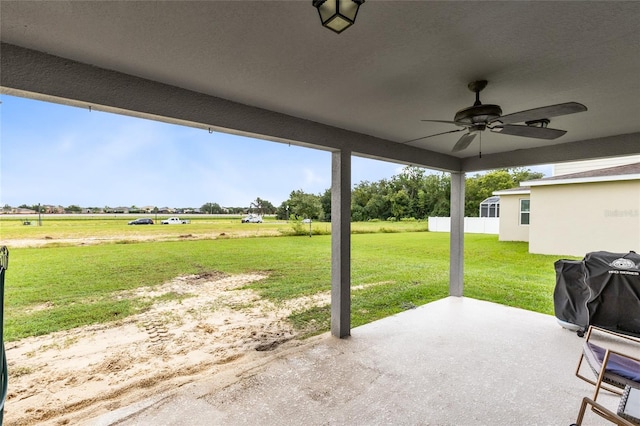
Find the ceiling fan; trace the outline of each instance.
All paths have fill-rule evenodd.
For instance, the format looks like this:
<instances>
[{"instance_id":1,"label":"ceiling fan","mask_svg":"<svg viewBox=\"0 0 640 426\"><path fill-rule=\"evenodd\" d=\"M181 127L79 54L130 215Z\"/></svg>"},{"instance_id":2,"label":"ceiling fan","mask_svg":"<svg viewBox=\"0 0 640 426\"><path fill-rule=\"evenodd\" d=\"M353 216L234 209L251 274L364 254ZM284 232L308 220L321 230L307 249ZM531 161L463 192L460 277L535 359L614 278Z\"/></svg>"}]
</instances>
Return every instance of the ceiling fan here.
<instances>
[{"instance_id":1,"label":"ceiling fan","mask_svg":"<svg viewBox=\"0 0 640 426\"><path fill-rule=\"evenodd\" d=\"M439 120L420 120L422 121L452 124L463 128L422 137L404 142L407 143L444 134L467 131L458 141L451 151L456 152L466 149L475 138L478 133L486 129L503 134L508 135L550 140L555 139L565 134L565 130L552 129L547 127L550 122L549 118L581 112L587 110L586 106L576 102L570 102L531 109L510 114L502 115L501 106L481 103L479 97L480 92L485 88L488 83L485 79L468 83L468 88L477 95L474 105L463 109L456 113L453 121Z\"/></svg>"}]
</instances>

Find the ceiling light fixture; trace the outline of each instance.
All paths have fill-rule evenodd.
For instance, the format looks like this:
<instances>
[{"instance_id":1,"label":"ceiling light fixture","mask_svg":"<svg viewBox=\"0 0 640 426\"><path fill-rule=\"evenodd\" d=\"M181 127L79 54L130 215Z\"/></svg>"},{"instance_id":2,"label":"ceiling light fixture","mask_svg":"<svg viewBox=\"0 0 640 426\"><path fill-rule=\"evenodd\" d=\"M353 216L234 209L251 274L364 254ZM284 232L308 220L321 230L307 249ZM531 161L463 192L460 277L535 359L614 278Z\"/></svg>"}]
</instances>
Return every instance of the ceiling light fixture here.
<instances>
[{"instance_id":1,"label":"ceiling light fixture","mask_svg":"<svg viewBox=\"0 0 640 426\"><path fill-rule=\"evenodd\" d=\"M340 33L355 23L357 13L360 6L366 0L312 0L312 5L318 9L321 21L323 26L339 34Z\"/></svg>"}]
</instances>

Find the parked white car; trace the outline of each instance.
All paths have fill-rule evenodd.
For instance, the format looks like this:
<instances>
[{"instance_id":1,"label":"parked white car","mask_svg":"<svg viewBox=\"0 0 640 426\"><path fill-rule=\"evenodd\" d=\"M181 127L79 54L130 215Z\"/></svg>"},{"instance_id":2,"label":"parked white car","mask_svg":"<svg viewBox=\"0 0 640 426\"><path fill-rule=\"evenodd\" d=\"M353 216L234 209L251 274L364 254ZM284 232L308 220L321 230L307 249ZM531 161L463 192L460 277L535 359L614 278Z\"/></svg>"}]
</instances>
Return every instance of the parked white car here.
<instances>
[{"instance_id":1,"label":"parked white car","mask_svg":"<svg viewBox=\"0 0 640 426\"><path fill-rule=\"evenodd\" d=\"M164 220L161 221L161 224L187 224L190 222L187 220L181 220L180 218L176 217L169 217L168 219Z\"/></svg>"},{"instance_id":2,"label":"parked white car","mask_svg":"<svg viewBox=\"0 0 640 426\"><path fill-rule=\"evenodd\" d=\"M263 221L262 216L254 214L249 214L249 215L243 218L242 218L241 222L244 223L262 223Z\"/></svg>"}]
</instances>

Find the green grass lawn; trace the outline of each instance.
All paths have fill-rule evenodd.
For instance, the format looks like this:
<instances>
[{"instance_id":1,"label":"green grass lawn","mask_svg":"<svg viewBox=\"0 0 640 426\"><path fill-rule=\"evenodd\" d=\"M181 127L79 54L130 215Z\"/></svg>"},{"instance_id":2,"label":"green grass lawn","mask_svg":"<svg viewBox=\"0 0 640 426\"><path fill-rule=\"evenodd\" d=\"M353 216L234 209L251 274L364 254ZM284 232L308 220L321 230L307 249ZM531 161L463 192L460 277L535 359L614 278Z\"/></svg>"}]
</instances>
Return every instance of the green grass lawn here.
<instances>
[{"instance_id":1,"label":"green grass lawn","mask_svg":"<svg viewBox=\"0 0 640 426\"><path fill-rule=\"evenodd\" d=\"M195 240L11 249L9 268L6 273L5 320L5 337L8 341L94 323L113 321L144 310L151 302L140 299L117 300L112 295L117 291L161 284L179 275L217 271L233 274L255 271L267 271L270 278L250 285L264 297L278 301L330 290L330 235L311 237L277 237ZM364 233L352 235L352 285L364 287L352 290L352 325L357 326L448 295L449 234L421 232ZM549 314L554 313L552 296L555 283L553 263L559 257L528 254L526 243L500 243L495 236L467 234L465 238L465 296L486 300ZM290 320L308 335L329 329L329 307L295 313Z\"/></svg>"}]
</instances>

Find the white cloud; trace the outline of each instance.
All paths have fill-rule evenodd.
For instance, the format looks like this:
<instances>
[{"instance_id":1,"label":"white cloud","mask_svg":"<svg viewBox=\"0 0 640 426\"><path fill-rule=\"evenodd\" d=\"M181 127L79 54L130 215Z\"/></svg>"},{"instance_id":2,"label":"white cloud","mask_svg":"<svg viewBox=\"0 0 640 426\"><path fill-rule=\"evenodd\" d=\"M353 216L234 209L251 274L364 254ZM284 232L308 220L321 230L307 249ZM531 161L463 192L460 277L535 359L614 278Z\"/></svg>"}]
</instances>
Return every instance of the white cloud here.
<instances>
[{"instance_id":1,"label":"white cloud","mask_svg":"<svg viewBox=\"0 0 640 426\"><path fill-rule=\"evenodd\" d=\"M310 169L312 168L305 167L302 171L304 175L304 186L316 187L322 185L326 186L324 187L330 186L330 175L328 180L326 176L321 176L318 172L318 170Z\"/></svg>"}]
</instances>

